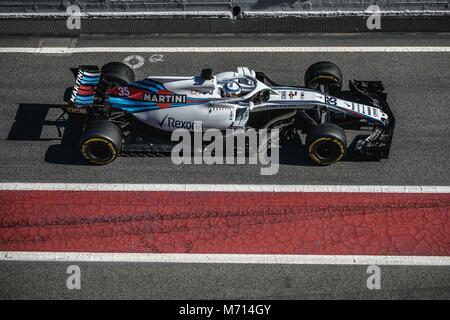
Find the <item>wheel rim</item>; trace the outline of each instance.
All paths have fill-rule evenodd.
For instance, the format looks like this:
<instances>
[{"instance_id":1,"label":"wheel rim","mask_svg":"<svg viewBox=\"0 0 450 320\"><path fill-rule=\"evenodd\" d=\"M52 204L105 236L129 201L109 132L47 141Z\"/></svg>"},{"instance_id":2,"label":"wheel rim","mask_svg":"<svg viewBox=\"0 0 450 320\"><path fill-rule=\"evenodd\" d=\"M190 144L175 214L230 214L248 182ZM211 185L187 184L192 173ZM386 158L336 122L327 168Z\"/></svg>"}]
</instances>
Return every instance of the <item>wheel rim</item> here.
<instances>
[{"instance_id":1,"label":"wheel rim","mask_svg":"<svg viewBox=\"0 0 450 320\"><path fill-rule=\"evenodd\" d=\"M315 152L316 155L319 159L320 160L328 162L330 161L334 161L340 157L341 155L341 151L339 146L335 143L331 141L322 141L316 145Z\"/></svg>"},{"instance_id":2,"label":"wheel rim","mask_svg":"<svg viewBox=\"0 0 450 320\"><path fill-rule=\"evenodd\" d=\"M105 161L109 161L113 156L111 149L109 145L106 141L100 140L96 140L94 141L90 141L86 146L86 150L89 157L93 160L99 161L101 162Z\"/></svg>"}]
</instances>

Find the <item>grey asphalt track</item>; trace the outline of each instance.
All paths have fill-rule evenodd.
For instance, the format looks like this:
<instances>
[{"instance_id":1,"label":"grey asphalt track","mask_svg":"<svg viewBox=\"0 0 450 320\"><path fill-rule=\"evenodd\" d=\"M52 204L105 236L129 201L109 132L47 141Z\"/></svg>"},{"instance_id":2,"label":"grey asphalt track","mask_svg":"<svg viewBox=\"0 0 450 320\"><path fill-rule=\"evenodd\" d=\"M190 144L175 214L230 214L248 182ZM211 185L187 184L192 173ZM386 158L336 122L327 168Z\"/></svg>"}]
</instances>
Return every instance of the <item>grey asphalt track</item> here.
<instances>
[{"instance_id":1,"label":"grey asphalt track","mask_svg":"<svg viewBox=\"0 0 450 320\"><path fill-rule=\"evenodd\" d=\"M120 158L108 166L96 167L87 166L76 160L76 151L62 146L52 122L59 114L59 110L46 107L61 104L63 90L74 82L68 68L84 64L102 64L114 60L120 61L133 53L93 53L68 55L8 53L0 56L0 182L97 182L152 183L300 184L449 185L450 162L448 86L450 82L450 53L173 53L162 53L164 61L149 63L150 53L138 53L146 59L145 65L135 71L138 78L153 74L186 75L197 74L203 67L211 67L216 71L234 70L238 66L248 66L269 75L273 80L288 84L302 84L303 73L310 64L320 60L330 60L340 65L346 79L383 80L388 94L388 100L398 121L390 158L379 162L356 162L346 161L327 167L313 166L301 149L290 149L283 153L279 174L261 177L259 167L254 165L173 165L168 157ZM450 275L448 267L385 267L385 281L382 290L370 291L365 287L366 267L324 266L187 265L88 263L80 264L86 271L86 280L81 291L68 291L65 287L65 263L26 263L4 262L0 264L0 298L301 298L449 298ZM136 37L95 37L78 39L76 46L240 46L247 43L253 46L450 46L450 37L446 35L373 35L373 39L356 35L323 35L318 39L311 35L287 36L260 36L247 37L211 37L173 36L164 38ZM40 39L0 39L0 47L37 46Z\"/></svg>"},{"instance_id":2,"label":"grey asphalt track","mask_svg":"<svg viewBox=\"0 0 450 320\"><path fill-rule=\"evenodd\" d=\"M296 265L258 265L200 264L96 263L56 262L52 263L4 262L0 264L0 298L7 299L190 299L369 299L450 299L450 267L386 266L380 266L380 289L367 289L367 279L371 275L367 273L368 266ZM65 284L69 276L66 272L70 265L80 266L81 290L69 290Z\"/></svg>"}]
</instances>

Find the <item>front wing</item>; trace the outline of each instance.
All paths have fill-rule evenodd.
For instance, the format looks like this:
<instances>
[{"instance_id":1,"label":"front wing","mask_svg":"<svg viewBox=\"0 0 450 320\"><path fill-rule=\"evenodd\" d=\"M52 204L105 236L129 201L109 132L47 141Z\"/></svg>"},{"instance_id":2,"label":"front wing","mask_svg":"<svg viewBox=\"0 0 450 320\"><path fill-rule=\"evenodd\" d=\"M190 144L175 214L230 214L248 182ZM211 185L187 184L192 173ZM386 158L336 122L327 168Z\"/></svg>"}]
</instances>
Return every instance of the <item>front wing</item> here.
<instances>
[{"instance_id":1,"label":"front wing","mask_svg":"<svg viewBox=\"0 0 450 320\"><path fill-rule=\"evenodd\" d=\"M388 117L387 122L384 127L378 126L374 127L374 130L370 136L365 139L358 141L355 148L357 152L363 155L379 158L388 158L393 137L393 134L395 126L395 118L386 100L387 95L384 91L384 88L381 81L365 81L351 80L349 83L350 92L357 97L369 100L370 104L382 110Z\"/></svg>"}]
</instances>

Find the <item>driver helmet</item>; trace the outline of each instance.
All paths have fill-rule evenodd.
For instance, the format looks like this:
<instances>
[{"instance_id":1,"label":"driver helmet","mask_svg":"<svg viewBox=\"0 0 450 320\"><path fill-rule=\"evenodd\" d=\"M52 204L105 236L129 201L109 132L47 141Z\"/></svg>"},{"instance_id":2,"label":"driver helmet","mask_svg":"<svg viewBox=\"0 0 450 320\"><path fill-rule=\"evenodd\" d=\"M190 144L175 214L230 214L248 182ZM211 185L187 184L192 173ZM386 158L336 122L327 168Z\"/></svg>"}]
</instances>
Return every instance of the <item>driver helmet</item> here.
<instances>
[{"instance_id":1,"label":"driver helmet","mask_svg":"<svg viewBox=\"0 0 450 320\"><path fill-rule=\"evenodd\" d=\"M229 97L233 97L237 96L241 93L242 89L240 85L239 85L237 81L229 81L223 86L225 96Z\"/></svg>"}]
</instances>

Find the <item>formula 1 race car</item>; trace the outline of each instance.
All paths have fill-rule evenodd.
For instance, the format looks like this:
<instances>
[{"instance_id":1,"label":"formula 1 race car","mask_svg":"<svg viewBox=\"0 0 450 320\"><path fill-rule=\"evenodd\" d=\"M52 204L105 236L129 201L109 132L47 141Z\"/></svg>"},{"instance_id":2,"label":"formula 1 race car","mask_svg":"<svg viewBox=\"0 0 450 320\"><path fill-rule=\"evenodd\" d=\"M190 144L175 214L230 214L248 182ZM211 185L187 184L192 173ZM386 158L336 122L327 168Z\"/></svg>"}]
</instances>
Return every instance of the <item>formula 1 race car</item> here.
<instances>
[{"instance_id":1,"label":"formula 1 race car","mask_svg":"<svg viewBox=\"0 0 450 320\"><path fill-rule=\"evenodd\" d=\"M182 128L190 131L214 128L219 130L232 129L278 129L285 132L297 132L306 134L306 147L309 157L318 164L327 165L339 161L349 151L377 159L388 157L394 128L394 117L387 103L382 83L378 81L349 81L349 91L342 90L342 74L338 66L330 62L317 62L309 67L304 76L305 86L285 86L277 84L261 72L256 72L246 67L239 67L236 72L223 72L213 75L212 69L203 69L199 75L189 76L151 76L137 82L133 71L128 65L118 62L111 62L100 68L96 66L83 66L71 69L76 78L75 86L66 89L65 98L67 105L64 109L70 117L82 119L83 128L80 140L80 148L83 158L93 164L107 164L121 154L142 154L170 152L174 145L170 139L170 132ZM368 135L357 138L352 151L348 150L345 130L371 130Z\"/></svg>"}]
</instances>

